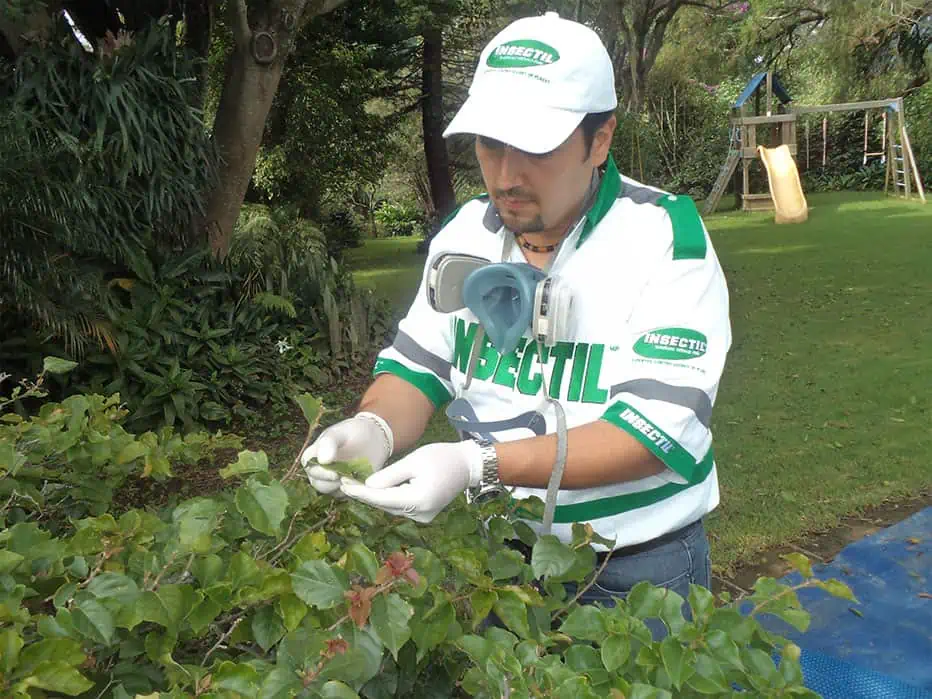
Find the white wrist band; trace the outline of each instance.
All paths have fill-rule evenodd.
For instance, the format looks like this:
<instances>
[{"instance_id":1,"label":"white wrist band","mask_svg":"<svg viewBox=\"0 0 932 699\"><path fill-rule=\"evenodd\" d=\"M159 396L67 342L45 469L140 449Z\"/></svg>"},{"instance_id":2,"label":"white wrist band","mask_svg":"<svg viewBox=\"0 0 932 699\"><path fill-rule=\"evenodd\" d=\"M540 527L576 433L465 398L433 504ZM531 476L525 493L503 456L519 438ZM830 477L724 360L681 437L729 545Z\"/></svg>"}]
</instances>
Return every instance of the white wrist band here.
<instances>
[{"instance_id":1,"label":"white wrist band","mask_svg":"<svg viewBox=\"0 0 932 699\"><path fill-rule=\"evenodd\" d=\"M394 442L393 433L390 426L383 418L376 414L371 412L364 411L356 414L355 417L358 417L371 420L379 427L382 432L386 442L387 450L386 459L392 455L394 447Z\"/></svg>"}]
</instances>

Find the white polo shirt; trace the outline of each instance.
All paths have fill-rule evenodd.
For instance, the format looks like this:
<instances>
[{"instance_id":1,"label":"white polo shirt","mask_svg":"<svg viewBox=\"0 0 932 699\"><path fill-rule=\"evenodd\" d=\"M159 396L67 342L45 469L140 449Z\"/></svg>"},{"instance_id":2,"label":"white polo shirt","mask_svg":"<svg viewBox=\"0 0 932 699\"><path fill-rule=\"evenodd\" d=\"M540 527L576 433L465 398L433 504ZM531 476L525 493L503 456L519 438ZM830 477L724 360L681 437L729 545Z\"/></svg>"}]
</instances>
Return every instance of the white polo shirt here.
<instances>
[{"instance_id":1,"label":"white polo shirt","mask_svg":"<svg viewBox=\"0 0 932 699\"><path fill-rule=\"evenodd\" d=\"M719 383L731 342L728 293L725 278L707 231L691 199L672 195L621 176L610 157L585 223L561 247L550 271L573 290L574 327L540 358L529 327L515 352L502 356L486 337L468 390L462 390L478 320L468 308L449 314L433 311L426 298L425 276L392 344L379 354L373 374L392 373L414 384L439 407L455 398L464 398L479 422L502 421L538 410L549 434L556 430L553 408L541 399L542 387L564 407L568 428L603 419L633 436L669 467L662 475L586 489L560 490L552 533L568 543L573 522L590 523L599 535L616 540L615 548L647 541L691 523L718 506L719 491L710 424ZM509 235L488 198L481 197L463 205L432 240L425 268L441 252L464 253L502 262L504 236ZM533 430L522 427L489 432L493 440L504 441L533 437ZM546 489L518 487L513 496L546 498ZM517 245L507 261L526 262ZM527 519L532 528L539 527L539 520Z\"/></svg>"}]
</instances>

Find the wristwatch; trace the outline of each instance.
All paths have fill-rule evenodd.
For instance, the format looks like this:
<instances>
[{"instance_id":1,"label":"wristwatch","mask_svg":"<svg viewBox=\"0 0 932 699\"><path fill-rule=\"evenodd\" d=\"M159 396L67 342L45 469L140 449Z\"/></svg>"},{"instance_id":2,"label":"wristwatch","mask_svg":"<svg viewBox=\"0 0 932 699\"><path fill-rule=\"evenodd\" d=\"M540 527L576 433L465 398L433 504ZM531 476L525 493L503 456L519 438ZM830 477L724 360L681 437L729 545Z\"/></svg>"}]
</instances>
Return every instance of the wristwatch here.
<instances>
[{"instance_id":1,"label":"wristwatch","mask_svg":"<svg viewBox=\"0 0 932 699\"><path fill-rule=\"evenodd\" d=\"M478 486L467 490L467 502L479 504L495 498L507 492L506 488L500 479L498 457L493 443L484 439L475 439L481 448L482 470L480 481Z\"/></svg>"}]
</instances>

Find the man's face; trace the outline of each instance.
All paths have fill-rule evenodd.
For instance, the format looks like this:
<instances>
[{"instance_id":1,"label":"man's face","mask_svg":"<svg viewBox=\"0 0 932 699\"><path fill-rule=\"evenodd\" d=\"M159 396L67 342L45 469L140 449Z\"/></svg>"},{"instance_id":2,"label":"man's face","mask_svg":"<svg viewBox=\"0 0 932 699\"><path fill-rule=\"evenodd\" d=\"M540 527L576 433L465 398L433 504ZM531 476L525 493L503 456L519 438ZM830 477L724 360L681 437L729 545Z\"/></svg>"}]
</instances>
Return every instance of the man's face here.
<instances>
[{"instance_id":1,"label":"man's face","mask_svg":"<svg viewBox=\"0 0 932 699\"><path fill-rule=\"evenodd\" d=\"M500 142L481 136L476 138L476 153L487 190L505 225L515 233L530 233L541 232L557 236L562 235L581 213L580 206L590 184L593 168L607 158L615 123L614 116L597 130L590 153L586 156L586 146L581 127L577 128L566 141L549 153L537 155L515 149Z\"/></svg>"}]
</instances>

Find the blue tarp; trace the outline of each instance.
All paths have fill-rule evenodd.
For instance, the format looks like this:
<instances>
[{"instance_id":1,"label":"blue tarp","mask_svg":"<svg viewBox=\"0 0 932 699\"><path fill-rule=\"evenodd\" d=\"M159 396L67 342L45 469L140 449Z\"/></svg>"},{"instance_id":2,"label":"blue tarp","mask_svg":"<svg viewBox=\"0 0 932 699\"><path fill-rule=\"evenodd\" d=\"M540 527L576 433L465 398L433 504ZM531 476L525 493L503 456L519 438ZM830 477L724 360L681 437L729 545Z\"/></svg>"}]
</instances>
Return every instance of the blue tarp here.
<instances>
[{"instance_id":1,"label":"blue tarp","mask_svg":"<svg viewBox=\"0 0 932 699\"><path fill-rule=\"evenodd\" d=\"M816 588L799 591L800 602L812 618L809 628L803 634L773 617L763 617L760 622L768 629L792 639L802 650L801 660L806 686L830 699L932 699L932 597L932 535L932 507L928 507L897 524L848 545L829 564L813 566L814 575L820 579L836 578L849 585L860 604L833 597ZM781 582L795 586L802 580L798 572L782 577Z\"/></svg>"}]
</instances>

